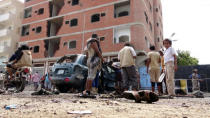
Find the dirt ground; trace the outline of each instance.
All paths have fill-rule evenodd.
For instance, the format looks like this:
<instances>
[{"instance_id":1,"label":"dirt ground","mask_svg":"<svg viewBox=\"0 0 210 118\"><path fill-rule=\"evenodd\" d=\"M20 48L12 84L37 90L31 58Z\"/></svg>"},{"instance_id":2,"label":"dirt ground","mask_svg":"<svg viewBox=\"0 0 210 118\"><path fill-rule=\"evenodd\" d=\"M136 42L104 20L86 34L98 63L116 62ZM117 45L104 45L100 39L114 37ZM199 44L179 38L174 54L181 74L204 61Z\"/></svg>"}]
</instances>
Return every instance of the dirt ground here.
<instances>
[{"instance_id":1,"label":"dirt ground","mask_svg":"<svg viewBox=\"0 0 210 118\"><path fill-rule=\"evenodd\" d=\"M0 95L0 118L81 118L79 117L88 118L206 118L210 117L210 97L203 98L197 99L199 98L185 98L165 99L161 99L157 102L152 104L142 103L135 103L131 100L127 100L123 98L113 99L104 99L100 98L96 99L91 99L79 98L74 94L66 94L43 96L31 96L29 91L25 91L17 94L7 95ZM68 112L79 111L89 110L93 113L89 114L81 115L79 114L71 114ZM4 106L12 104L18 105L16 109L5 110Z\"/></svg>"}]
</instances>

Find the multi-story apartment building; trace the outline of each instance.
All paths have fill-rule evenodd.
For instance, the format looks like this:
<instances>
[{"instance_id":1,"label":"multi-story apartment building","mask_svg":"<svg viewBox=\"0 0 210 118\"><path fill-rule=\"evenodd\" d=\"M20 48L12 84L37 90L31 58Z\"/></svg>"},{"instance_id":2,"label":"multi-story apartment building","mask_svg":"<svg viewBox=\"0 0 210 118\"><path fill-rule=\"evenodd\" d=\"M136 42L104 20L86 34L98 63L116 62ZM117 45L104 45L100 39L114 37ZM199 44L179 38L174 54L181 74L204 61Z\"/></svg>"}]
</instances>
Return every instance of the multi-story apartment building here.
<instances>
[{"instance_id":1,"label":"multi-story apartment building","mask_svg":"<svg viewBox=\"0 0 210 118\"><path fill-rule=\"evenodd\" d=\"M24 5L23 3L17 0L1 0L0 3L0 68L1 66L1 69L4 64L1 62L6 61L7 61L10 56L15 50L17 46L17 44L20 38L20 34L22 23L22 17Z\"/></svg>"},{"instance_id":2,"label":"multi-story apartment building","mask_svg":"<svg viewBox=\"0 0 210 118\"><path fill-rule=\"evenodd\" d=\"M69 54L73 54L82 53L84 48L86 45L86 40L91 37L93 33L97 34L100 38L103 55L108 60L112 58L117 56L118 51L122 48L125 42L131 42L134 46L137 52L145 51L149 51L149 45L156 45L159 49L162 45L163 35L161 3L160 0L26 0L25 3L24 18L22 28L22 34L20 44L27 44L33 48L33 52L34 66L39 67L45 66L48 62L51 66L55 60L62 56Z\"/></svg>"}]
</instances>

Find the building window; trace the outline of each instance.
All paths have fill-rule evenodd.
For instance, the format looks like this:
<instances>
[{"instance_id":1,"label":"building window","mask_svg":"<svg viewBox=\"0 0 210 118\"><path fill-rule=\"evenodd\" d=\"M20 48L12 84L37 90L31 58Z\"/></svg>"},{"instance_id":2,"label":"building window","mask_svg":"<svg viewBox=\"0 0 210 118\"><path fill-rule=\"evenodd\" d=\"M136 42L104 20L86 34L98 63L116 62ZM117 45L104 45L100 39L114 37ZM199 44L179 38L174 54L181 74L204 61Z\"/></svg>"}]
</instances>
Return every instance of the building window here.
<instances>
[{"instance_id":1,"label":"building window","mask_svg":"<svg viewBox=\"0 0 210 118\"><path fill-rule=\"evenodd\" d=\"M72 0L72 6L77 5L79 4L79 0Z\"/></svg>"},{"instance_id":2,"label":"building window","mask_svg":"<svg viewBox=\"0 0 210 118\"><path fill-rule=\"evenodd\" d=\"M73 19L69 22L71 22L70 25L71 27L79 25L78 24L78 19Z\"/></svg>"},{"instance_id":3,"label":"building window","mask_svg":"<svg viewBox=\"0 0 210 118\"><path fill-rule=\"evenodd\" d=\"M29 31L30 25L26 25L28 26L24 26L22 27L22 31L21 35L24 36L29 35Z\"/></svg>"},{"instance_id":4,"label":"building window","mask_svg":"<svg viewBox=\"0 0 210 118\"><path fill-rule=\"evenodd\" d=\"M25 0L25 2L28 2L32 0L30 0Z\"/></svg>"},{"instance_id":5,"label":"building window","mask_svg":"<svg viewBox=\"0 0 210 118\"><path fill-rule=\"evenodd\" d=\"M129 42L130 40L130 27L117 27L119 28L115 28L114 31L114 43L117 44L115 43L120 43Z\"/></svg>"},{"instance_id":6,"label":"building window","mask_svg":"<svg viewBox=\"0 0 210 118\"><path fill-rule=\"evenodd\" d=\"M158 12L158 8L156 8L156 12Z\"/></svg>"},{"instance_id":7,"label":"building window","mask_svg":"<svg viewBox=\"0 0 210 118\"><path fill-rule=\"evenodd\" d=\"M150 44L146 36L145 35L145 40L147 48L150 48Z\"/></svg>"},{"instance_id":8,"label":"building window","mask_svg":"<svg viewBox=\"0 0 210 118\"><path fill-rule=\"evenodd\" d=\"M156 23L157 27L159 27L159 23Z\"/></svg>"},{"instance_id":9,"label":"building window","mask_svg":"<svg viewBox=\"0 0 210 118\"><path fill-rule=\"evenodd\" d=\"M105 37L100 37L100 41L104 41L105 39Z\"/></svg>"},{"instance_id":10,"label":"building window","mask_svg":"<svg viewBox=\"0 0 210 118\"><path fill-rule=\"evenodd\" d=\"M129 36L127 35L123 35L119 37L119 43L125 42L129 42Z\"/></svg>"},{"instance_id":11,"label":"building window","mask_svg":"<svg viewBox=\"0 0 210 118\"><path fill-rule=\"evenodd\" d=\"M148 16L146 12L144 12L145 18L148 25Z\"/></svg>"},{"instance_id":12,"label":"building window","mask_svg":"<svg viewBox=\"0 0 210 118\"><path fill-rule=\"evenodd\" d=\"M101 13L101 17L107 16L106 15L106 13Z\"/></svg>"},{"instance_id":13,"label":"building window","mask_svg":"<svg viewBox=\"0 0 210 118\"><path fill-rule=\"evenodd\" d=\"M71 22L69 21L65 21L65 24L69 24Z\"/></svg>"},{"instance_id":14,"label":"building window","mask_svg":"<svg viewBox=\"0 0 210 118\"><path fill-rule=\"evenodd\" d=\"M152 6L150 2L149 3L150 10L152 13Z\"/></svg>"},{"instance_id":15,"label":"building window","mask_svg":"<svg viewBox=\"0 0 210 118\"><path fill-rule=\"evenodd\" d=\"M33 51L34 53L38 53L39 51L39 46L34 46Z\"/></svg>"},{"instance_id":16,"label":"building window","mask_svg":"<svg viewBox=\"0 0 210 118\"><path fill-rule=\"evenodd\" d=\"M42 27L40 26L36 28L36 33L40 33L42 31Z\"/></svg>"},{"instance_id":17,"label":"building window","mask_svg":"<svg viewBox=\"0 0 210 118\"><path fill-rule=\"evenodd\" d=\"M28 18L31 17L32 13L32 8L28 8L24 10L24 18Z\"/></svg>"},{"instance_id":18,"label":"building window","mask_svg":"<svg viewBox=\"0 0 210 118\"><path fill-rule=\"evenodd\" d=\"M130 12L130 1L126 1L126 2L119 3L114 5L114 16L115 18L119 17L128 16Z\"/></svg>"},{"instance_id":19,"label":"building window","mask_svg":"<svg viewBox=\"0 0 210 118\"><path fill-rule=\"evenodd\" d=\"M63 45L63 47L67 46L67 42L64 42Z\"/></svg>"},{"instance_id":20,"label":"building window","mask_svg":"<svg viewBox=\"0 0 210 118\"><path fill-rule=\"evenodd\" d=\"M91 20L92 24L94 22L99 22L100 20L100 14L95 14L91 16Z\"/></svg>"},{"instance_id":21,"label":"building window","mask_svg":"<svg viewBox=\"0 0 210 118\"><path fill-rule=\"evenodd\" d=\"M151 33L152 31L152 25L150 21L149 24Z\"/></svg>"},{"instance_id":22,"label":"building window","mask_svg":"<svg viewBox=\"0 0 210 118\"><path fill-rule=\"evenodd\" d=\"M40 15L44 13L44 8L40 8L38 11L38 15Z\"/></svg>"},{"instance_id":23,"label":"building window","mask_svg":"<svg viewBox=\"0 0 210 118\"><path fill-rule=\"evenodd\" d=\"M76 41L70 41L69 44L69 49L75 49L76 47Z\"/></svg>"},{"instance_id":24,"label":"building window","mask_svg":"<svg viewBox=\"0 0 210 118\"><path fill-rule=\"evenodd\" d=\"M160 38L158 36L157 41L160 42Z\"/></svg>"}]
</instances>

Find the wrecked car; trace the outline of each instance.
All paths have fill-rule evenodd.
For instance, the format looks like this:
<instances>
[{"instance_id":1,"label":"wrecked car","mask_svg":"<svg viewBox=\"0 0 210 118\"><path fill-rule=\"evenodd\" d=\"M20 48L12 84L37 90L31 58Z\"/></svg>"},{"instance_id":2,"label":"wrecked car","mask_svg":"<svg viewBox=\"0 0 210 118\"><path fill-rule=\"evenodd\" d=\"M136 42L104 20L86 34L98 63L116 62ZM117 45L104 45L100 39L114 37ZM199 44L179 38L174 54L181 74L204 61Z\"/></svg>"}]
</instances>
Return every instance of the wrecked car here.
<instances>
[{"instance_id":1,"label":"wrecked car","mask_svg":"<svg viewBox=\"0 0 210 118\"><path fill-rule=\"evenodd\" d=\"M85 55L80 54L76 54L76 55L65 56L61 57L54 65L53 64L51 77L52 79L52 84L61 92L67 92L70 88L76 89L80 91L84 90L84 87L88 73L88 69L86 65L87 61L87 59Z\"/></svg>"}]
</instances>

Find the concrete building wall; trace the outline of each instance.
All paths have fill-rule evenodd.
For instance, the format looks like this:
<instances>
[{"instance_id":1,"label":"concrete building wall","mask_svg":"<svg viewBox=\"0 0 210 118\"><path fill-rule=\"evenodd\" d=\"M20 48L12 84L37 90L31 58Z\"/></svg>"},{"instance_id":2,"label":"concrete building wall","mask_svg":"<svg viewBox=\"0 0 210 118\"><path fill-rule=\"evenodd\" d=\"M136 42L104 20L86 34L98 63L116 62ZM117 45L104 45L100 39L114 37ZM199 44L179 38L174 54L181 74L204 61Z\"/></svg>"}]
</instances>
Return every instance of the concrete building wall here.
<instances>
[{"instance_id":1,"label":"concrete building wall","mask_svg":"<svg viewBox=\"0 0 210 118\"><path fill-rule=\"evenodd\" d=\"M73 54L82 53L84 48L86 45L86 40L91 37L92 34L95 33L102 39L101 44L102 49L104 57L111 57L116 56L118 52L123 46L125 42L117 43L123 41L129 41L134 44L136 52L143 51L149 51L150 45L155 45L161 47L155 42L155 37L157 37L159 31L155 26L156 15L154 15L154 7L157 3L150 0L103 0L99 1L87 0L79 0L79 4L72 5L73 0L59 0L59 6L58 4L58 0L52 0L52 2L45 0L32 0L25 3L25 10L31 8L32 10L31 17L25 18L23 21L23 27L30 26L29 31L29 35L23 36L22 35L20 43L28 43L32 47L39 46L39 51L34 53L33 52L33 57L37 63L42 60L52 60L67 54ZM53 48L53 52L48 50L49 46L53 44L57 39L57 47ZM76 47L69 49L69 45L71 41L76 41ZM100 17L98 22L92 22L93 14ZM38 10L44 8L44 12L41 14L37 14ZM36 27L42 27L40 32L36 34ZM49 35L49 32L54 32L56 35ZM69 26L73 23L76 26ZM117 16L122 15L121 18ZM54 25L57 28L53 28ZM162 27L158 29L162 30ZM48 53L54 53L52 54L46 54ZM53 14L58 14L54 16ZM157 2L160 4L160 1ZM71 20L75 20L74 22Z\"/></svg>"}]
</instances>

